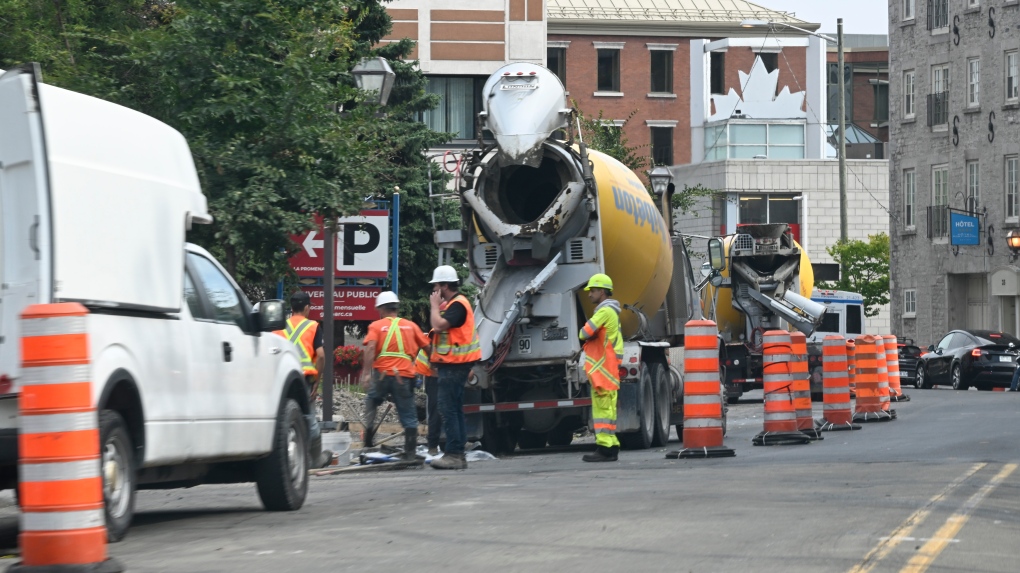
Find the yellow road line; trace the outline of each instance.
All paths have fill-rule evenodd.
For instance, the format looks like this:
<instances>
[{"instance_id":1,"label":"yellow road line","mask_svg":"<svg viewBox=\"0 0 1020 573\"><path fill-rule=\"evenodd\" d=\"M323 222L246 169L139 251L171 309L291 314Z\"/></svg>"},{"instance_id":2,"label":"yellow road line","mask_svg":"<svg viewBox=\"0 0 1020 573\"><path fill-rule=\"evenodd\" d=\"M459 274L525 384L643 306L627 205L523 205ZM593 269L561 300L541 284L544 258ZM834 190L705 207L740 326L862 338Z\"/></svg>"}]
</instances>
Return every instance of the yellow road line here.
<instances>
[{"instance_id":1,"label":"yellow road line","mask_svg":"<svg viewBox=\"0 0 1020 573\"><path fill-rule=\"evenodd\" d=\"M949 517L944 525L933 535L931 539L920 548L917 553L899 573L924 573L968 521L971 514L986 496L990 493L1018 468L1018 464L1007 464L1002 470L969 499L964 504L958 511Z\"/></svg>"},{"instance_id":2,"label":"yellow road line","mask_svg":"<svg viewBox=\"0 0 1020 573\"><path fill-rule=\"evenodd\" d=\"M874 569L880 561L890 554L893 549L902 542L904 538L909 537L911 532L930 515L932 507L946 497L968 479L988 464L979 463L974 465L966 472L951 482L937 494L927 501L926 504L909 516L894 530L865 556L862 561L850 569L848 573L868 573Z\"/></svg>"}]
</instances>

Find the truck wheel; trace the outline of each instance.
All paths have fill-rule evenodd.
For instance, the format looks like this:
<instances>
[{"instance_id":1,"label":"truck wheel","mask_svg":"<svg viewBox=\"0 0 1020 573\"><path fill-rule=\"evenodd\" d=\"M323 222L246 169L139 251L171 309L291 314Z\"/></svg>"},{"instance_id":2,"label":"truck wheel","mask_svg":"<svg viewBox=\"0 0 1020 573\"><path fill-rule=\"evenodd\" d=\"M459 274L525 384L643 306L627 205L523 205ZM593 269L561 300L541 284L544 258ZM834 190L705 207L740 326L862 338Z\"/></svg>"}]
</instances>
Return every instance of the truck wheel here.
<instances>
[{"instance_id":1,"label":"truck wheel","mask_svg":"<svg viewBox=\"0 0 1020 573\"><path fill-rule=\"evenodd\" d=\"M618 438L624 448L631 449L648 449L651 445L655 430L655 404L654 389L649 368L642 368L642 373L639 383L639 393L640 397L638 417L639 427L637 431L619 434Z\"/></svg>"},{"instance_id":2,"label":"truck wheel","mask_svg":"<svg viewBox=\"0 0 1020 573\"><path fill-rule=\"evenodd\" d=\"M536 433L525 430L521 430L518 436L518 444L521 449L537 449L544 448L546 444L547 433Z\"/></svg>"},{"instance_id":3,"label":"truck wheel","mask_svg":"<svg viewBox=\"0 0 1020 573\"><path fill-rule=\"evenodd\" d=\"M292 511L301 508L306 497L308 486L308 472L310 463L308 455L308 430L305 418L297 402L292 399L286 399L277 418L272 451L270 455L258 461L256 469L256 483L259 496L265 508L271 511Z\"/></svg>"},{"instance_id":4,"label":"truck wheel","mask_svg":"<svg viewBox=\"0 0 1020 573\"><path fill-rule=\"evenodd\" d=\"M574 429L581 425L577 417L568 417L560 420L555 428L548 433L547 437L549 446L563 447L571 445L574 435Z\"/></svg>"},{"instance_id":5,"label":"truck wheel","mask_svg":"<svg viewBox=\"0 0 1020 573\"><path fill-rule=\"evenodd\" d=\"M107 534L109 542L118 542L125 536L133 518L137 480L134 459L134 449L124 421L120 414L112 410L102 410L99 415L101 454L101 465Z\"/></svg>"},{"instance_id":6,"label":"truck wheel","mask_svg":"<svg viewBox=\"0 0 1020 573\"><path fill-rule=\"evenodd\" d=\"M665 446L668 442L670 431L670 416L672 404L672 396L667 372L663 364L656 363L650 365L654 389L655 408L654 433L651 445L655 447Z\"/></svg>"},{"instance_id":7,"label":"truck wheel","mask_svg":"<svg viewBox=\"0 0 1020 573\"><path fill-rule=\"evenodd\" d=\"M483 419L483 434L481 442L484 450L494 455L507 454L513 454L516 447L516 438L515 433L510 427L498 425L494 414L487 414Z\"/></svg>"}]
</instances>

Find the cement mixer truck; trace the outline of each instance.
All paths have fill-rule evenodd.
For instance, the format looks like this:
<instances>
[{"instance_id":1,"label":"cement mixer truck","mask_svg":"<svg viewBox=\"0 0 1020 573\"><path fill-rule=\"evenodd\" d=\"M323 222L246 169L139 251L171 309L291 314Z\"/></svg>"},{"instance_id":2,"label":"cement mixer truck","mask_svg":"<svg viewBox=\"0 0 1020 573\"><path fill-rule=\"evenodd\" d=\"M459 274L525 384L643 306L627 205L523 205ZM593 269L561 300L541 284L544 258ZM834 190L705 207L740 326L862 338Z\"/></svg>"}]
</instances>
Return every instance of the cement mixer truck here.
<instances>
[{"instance_id":1,"label":"cement mixer truck","mask_svg":"<svg viewBox=\"0 0 1020 573\"><path fill-rule=\"evenodd\" d=\"M723 372L724 389L729 403L735 403L745 391L763 388L762 367L762 345L764 332L775 329L796 329L809 337L822 323L827 308L824 304L811 300L814 279L812 267L805 251L794 239L788 224L751 224L740 226L736 234L709 240L709 267L704 273L710 276L710 285L702 291L703 304L709 317L717 322L721 337L720 362ZM814 343L814 354L821 356L821 339ZM821 379L820 374L812 391L821 394Z\"/></svg>"},{"instance_id":2,"label":"cement mixer truck","mask_svg":"<svg viewBox=\"0 0 1020 573\"><path fill-rule=\"evenodd\" d=\"M470 379L465 408L469 436L480 437L486 450L500 452L570 443L575 431L590 424L590 391L584 372L578 332L593 310L582 290L591 275L604 272L614 279L614 296L622 305L621 321L625 347L618 404L618 434L625 448L645 448L666 443L672 426L682 424L682 340L684 323L702 316L685 242L672 230L669 204L671 187L653 198L635 173L611 157L585 147L572 112L565 104L565 91L558 78L544 67L516 62L500 69L485 82L478 132L489 131L496 143L481 141L465 160L458 192L462 216L459 247L465 248L472 279L481 285L474 314L483 357Z\"/></svg>"}]
</instances>

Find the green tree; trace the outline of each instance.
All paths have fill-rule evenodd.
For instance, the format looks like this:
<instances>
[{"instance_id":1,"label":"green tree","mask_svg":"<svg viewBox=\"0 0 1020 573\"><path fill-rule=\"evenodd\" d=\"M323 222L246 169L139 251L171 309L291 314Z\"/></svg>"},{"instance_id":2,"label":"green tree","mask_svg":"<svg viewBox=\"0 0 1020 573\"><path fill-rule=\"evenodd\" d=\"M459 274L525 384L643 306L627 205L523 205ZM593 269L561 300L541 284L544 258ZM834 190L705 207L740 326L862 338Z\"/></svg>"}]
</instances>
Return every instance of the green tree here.
<instances>
[{"instance_id":1,"label":"green tree","mask_svg":"<svg viewBox=\"0 0 1020 573\"><path fill-rule=\"evenodd\" d=\"M823 283L823 288L831 288L859 293L864 297L865 316L872 317L877 315L880 307L890 302L889 291L890 239L886 233L881 233L870 236L867 242L856 239L838 243L826 249L829 254L846 272L837 283Z\"/></svg>"}]
</instances>

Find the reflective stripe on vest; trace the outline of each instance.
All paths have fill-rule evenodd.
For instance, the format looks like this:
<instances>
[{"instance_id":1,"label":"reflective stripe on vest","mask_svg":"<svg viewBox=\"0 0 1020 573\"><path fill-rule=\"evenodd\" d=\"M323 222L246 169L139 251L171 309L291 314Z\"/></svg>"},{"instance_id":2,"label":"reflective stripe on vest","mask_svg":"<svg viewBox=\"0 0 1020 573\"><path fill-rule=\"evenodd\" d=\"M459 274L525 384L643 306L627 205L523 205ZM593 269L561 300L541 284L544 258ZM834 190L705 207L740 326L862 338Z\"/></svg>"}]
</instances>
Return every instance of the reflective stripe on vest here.
<instances>
[{"instance_id":1,"label":"reflective stripe on vest","mask_svg":"<svg viewBox=\"0 0 1020 573\"><path fill-rule=\"evenodd\" d=\"M464 306L466 313L465 321L461 326L439 333L438 339L434 347L432 363L466 363L475 362L481 359L481 346L475 328L473 311L467 299L462 295L458 294L443 307L444 311L451 303L458 302Z\"/></svg>"},{"instance_id":2,"label":"reflective stripe on vest","mask_svg":"<svg viewBox=\"0 0 1020 573\"><path fill-rule=\"evenodd\" d=\"M390 320L389 330L382 345L382 350L378 355L379 358L386 357L396 358L412 362L412 357L405 352L403 340L399 325L401 319L396 317L391 317ZM390 351L390 344L395 335L397 342L397 352Z\"/></svg>"},{"instance_id":3,"label":"reflective stripe on vest","mask_svg":"<svg viewBox=\"0 0 1020 573\"><path fill-rule=\"evenodd\" d=\"M314 375L318 373L311 357L312 349L306 348L302 337L310 327L315 326L314 322L306 318L302 317L302 321L295 327L290 323L293 317L286 322L284 332L286 337L298 350L302 369L307 376L309 374Z\"/></svg>"}]
</instances>

